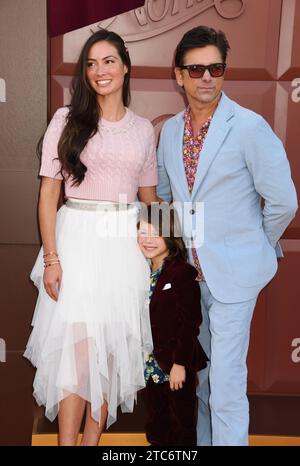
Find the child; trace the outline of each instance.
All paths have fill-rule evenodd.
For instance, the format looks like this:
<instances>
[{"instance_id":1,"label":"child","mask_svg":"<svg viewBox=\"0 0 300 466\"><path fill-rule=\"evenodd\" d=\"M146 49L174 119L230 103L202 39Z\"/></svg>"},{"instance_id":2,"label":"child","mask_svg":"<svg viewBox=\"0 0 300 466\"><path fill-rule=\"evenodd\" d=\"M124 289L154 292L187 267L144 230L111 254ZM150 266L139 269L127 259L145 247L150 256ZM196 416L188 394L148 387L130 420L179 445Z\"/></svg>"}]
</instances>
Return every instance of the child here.
<instances>
[{"instance_id":1,"label":"child","mask_svg":"<svg viewBox=\"0 0 300 466\"><path fill-rule=\"evenodd\" d=\"M139 225L139 245L145 257L151 260L152 267L150 293L150 315L154 352L146 359L145 366L146 387L144 391L144 396L148 409L148 418L146 428L147 440L153 445L196 445L197 403L196 389L197 381L197 371L206 367L207 358L198 340L199 328L202 320L200 302L200 287L196 280L197 274L196 269L187 263L187 253L182 238L175 235L174 211L171 207L168 213L160 211L158 203L142 209Z\"/></svg>"}]
</instances>

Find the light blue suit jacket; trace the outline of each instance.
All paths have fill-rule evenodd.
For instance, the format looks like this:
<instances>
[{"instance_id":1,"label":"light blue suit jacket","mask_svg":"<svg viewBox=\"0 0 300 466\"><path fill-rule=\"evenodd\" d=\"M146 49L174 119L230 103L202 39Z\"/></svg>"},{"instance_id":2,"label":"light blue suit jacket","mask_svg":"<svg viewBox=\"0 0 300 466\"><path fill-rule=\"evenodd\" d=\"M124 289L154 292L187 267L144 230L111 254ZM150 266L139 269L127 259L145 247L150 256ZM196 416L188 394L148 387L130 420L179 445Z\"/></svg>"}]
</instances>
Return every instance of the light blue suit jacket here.
<instances>
[{"instance_id":1,"label":"light blue suit jacket","mask_svg":"<svg viewBox=\"0 0 300 466\"><path fill-rule=\"evenodd\" d=\"M192 236L197 246L197 251L207 284L215 298L224 303L239 302L254 298L265 285L272 279L277 269L276 244L297 211L297 197L285 151L281 142L264 119L259 115L240 106L223 93L213 118L201 152L193 192L189 193L183 162L182 147L184 126L183 111L167 121L162 128L158 152L158 164L159 182L157 190L159 196L169 202L173 199L181 220L185 242L189 247ZM182 203L187 203L185 210ZM260 203L264 200L263 209ZM191 263L191 249L189 249ZM204 234L202 239L201 228Z\"/></svg>"}]
</instances>

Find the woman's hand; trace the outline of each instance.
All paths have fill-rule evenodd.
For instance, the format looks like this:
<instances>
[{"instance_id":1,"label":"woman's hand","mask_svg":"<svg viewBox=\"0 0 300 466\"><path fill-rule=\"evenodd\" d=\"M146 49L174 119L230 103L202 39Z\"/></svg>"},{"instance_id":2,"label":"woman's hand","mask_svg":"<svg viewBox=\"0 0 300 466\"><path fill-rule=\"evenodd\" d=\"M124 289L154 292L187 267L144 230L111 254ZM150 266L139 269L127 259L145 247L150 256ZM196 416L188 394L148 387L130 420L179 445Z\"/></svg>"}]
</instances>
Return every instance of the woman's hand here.
<instances>
[{"instance_id":1,"label":"woman's hand","mask_svg":"<svg viewBox=\"0 0 300 466\"><path fill-rule=\"evenodd\" d=\"M139 187L138 190L138 195L139 201L147 205L149 205L152 203L160 202L162 200L157 196L156 191L156 186L151 186L153 187Z\"/></svg>"},{"instance_id":2,"label":"woman's hand","mask_svg":"<svg viewBox=\"0 0 300 466\"><path fill-rule=\"evenodd\" d=\"M62 269L59 263L45 268L43 277L43 281L45 289L47 293L53 300L57 301L62 279Z\"/></svg>"},{"instance_id":3,"label":"woman's hand","mask_svg":"<svg viewBox=\"0 0 300 466\"><path fill-rule=\"evenodd\" d=\"M172 391L181 389L183 386L184 381L185 383L186 374L185 367L174 363L170 372L169 380L170 388Z\"/></svg>"}]
</instances>

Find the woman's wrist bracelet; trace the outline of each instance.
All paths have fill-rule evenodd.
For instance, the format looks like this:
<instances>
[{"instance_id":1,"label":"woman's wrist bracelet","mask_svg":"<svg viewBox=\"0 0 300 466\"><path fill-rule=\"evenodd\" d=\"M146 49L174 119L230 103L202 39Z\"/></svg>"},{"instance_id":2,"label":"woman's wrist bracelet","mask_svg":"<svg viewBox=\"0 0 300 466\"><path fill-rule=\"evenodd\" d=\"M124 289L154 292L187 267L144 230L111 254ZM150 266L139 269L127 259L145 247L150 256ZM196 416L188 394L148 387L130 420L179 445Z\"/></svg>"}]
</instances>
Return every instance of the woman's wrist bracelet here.
<instances>
[{"instance_id":1,"label":"woman's wrist bracelet","mask_svg":"<svg viewBox=\"0 0 300 466\"><path fill-rule=\"evenodd\" d=\"M57 252L53 251L50 251L50 252L44 254L43 256L44 258L50 255L55 255L57 258L58 256Z\"/></svg>"},{"instance_id":2,"label":"woman's wrist bracelet","mask_svg":"<svg viewBox=\"0 0 300 466\"><path fill-rule=\"evenodd\" d=\"M49 267L56 264L58 264L61 262L58 260L54 262L46 263L44 264L44 268Z\"/></svg>"}]
</instances>

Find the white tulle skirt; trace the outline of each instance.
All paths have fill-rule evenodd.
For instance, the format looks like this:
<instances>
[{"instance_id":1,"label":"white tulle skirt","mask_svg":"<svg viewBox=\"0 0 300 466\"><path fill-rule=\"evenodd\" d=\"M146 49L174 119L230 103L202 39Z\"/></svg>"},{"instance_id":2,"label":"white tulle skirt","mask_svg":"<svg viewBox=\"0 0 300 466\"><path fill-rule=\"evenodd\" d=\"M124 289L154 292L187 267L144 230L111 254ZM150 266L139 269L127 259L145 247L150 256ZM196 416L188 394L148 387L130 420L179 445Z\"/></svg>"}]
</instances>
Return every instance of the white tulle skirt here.
<instances>
[{"instance_id":1,"label":"white tulle skirt","mask_svg":"<svg viewBox=\"0 0 300 466\"><path fill-rule=\"evenodd\" d=\"M62 282L57 302L49 297L43 286L43 248L41 248L30 276L39 291L32 324L33 328L24 355L37 368L34 384L34 396L38 404L45 406L47 417L52 421L58 413L60 401L72 394L76 394L91 403L92 417L99 423L102 403L106 400L108 407L107 428L115 421L117 416L117 407L121 406L123 412L132 412L137 391L145 386L143 359L152 349L152 342L149 315L149 267L138 247L136 235L136 225L138 209L134 207L119 209L116 204L77 201L73 199L59 209L56 224L56 244L63 272Z\"/></svg>"}]
</instances>

